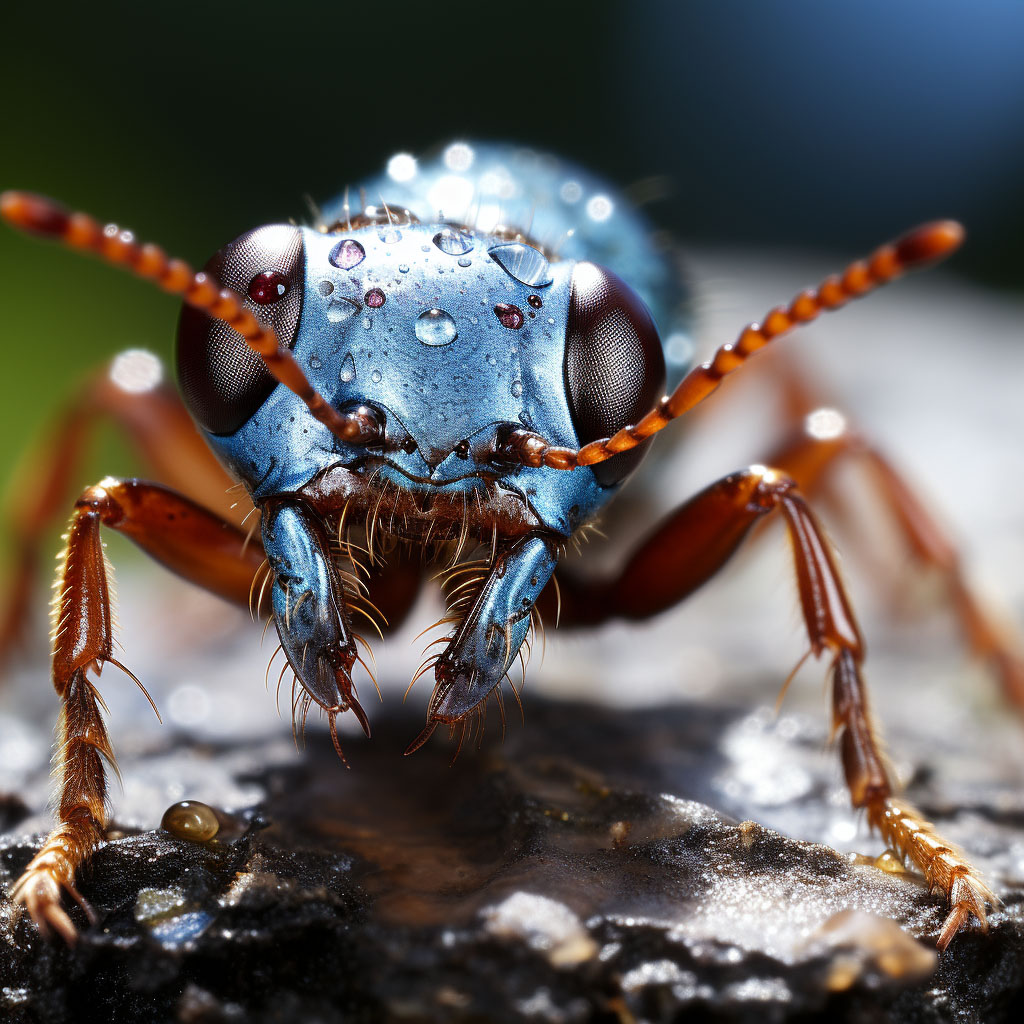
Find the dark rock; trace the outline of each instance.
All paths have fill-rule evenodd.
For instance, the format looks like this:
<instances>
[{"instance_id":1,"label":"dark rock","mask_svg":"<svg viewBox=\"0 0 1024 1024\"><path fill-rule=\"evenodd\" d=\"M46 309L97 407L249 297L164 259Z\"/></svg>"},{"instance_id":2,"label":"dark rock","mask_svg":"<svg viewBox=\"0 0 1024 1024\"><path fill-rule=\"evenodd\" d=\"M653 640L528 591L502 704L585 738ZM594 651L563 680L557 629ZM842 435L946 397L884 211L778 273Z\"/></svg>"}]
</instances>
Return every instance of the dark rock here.
<instances>
[{"instance_id":1,"label":"dark rock","mask_svg":"<svg viewBox=\"0 0 1024 1024\"><path fill-rule=\"evenodd\" d=\"M966 932L938 959L930 948L945 912L914 875L889 873L820 845L797 842L756 823L728 818L701 801L723 802L712 782L730 770L721 740L758 718L720 707L692 706L623 712L576 704L530 702L527 728L513 727L502 744L488 735L480 752L468 742L453 766L452 748L435 742L408 760L399 756L417 723L402 717L377 724L373 741L348 743L352 772L340 767L325 736L315 732L301 761L255 770L250 778L265 794L256 811L238 815L236 835L197 845L158 831L122 835L97 853L81 884L100 919L72 951L46 941L5 905L0 938L4 1009L10 1021L139 1019L188 1021L519 1020L755 1020L990 1021L1011 1016L1024 978L1024 935L1020 893L1008 896L988 935ZM0 854L5 885L29 860L35 844L11 841ZM821 789L812 786L790 811L821 801ZM176 749L173 758L210 756L208 750ZM792 737L795 758L807 741Z\"/></svg>"}]
</instances>

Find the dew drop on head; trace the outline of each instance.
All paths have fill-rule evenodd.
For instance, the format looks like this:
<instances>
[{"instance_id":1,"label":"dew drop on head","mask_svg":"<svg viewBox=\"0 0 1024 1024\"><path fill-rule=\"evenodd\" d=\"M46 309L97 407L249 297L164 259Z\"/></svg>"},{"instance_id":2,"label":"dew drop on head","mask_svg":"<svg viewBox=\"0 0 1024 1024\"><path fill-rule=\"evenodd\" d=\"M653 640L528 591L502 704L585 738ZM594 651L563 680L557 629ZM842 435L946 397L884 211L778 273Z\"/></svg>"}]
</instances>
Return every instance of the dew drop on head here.
<instances>
[{"instance_id":1,"label":"dew drop on head","mask_svg":"<svg viewBox=\"0 0 1024 1024\"><path fill-rule=\"evenodd\" d=\"M365 251L361 243L353 239L344 239L335 245L329 255L329 262L336 267L343 270L349 270L360 264L365 258Z\"/></svg>"},{"instance_id":2,"label":"dew drop on head","mask_svg":"<svg viewBox=\"0 0 1024 1024\"><path fill-rule=\"evenodd\" d=\"M450 227L445 227L433 236L433 244L443 252L450 255L463 255L473 250L473 239L463 232Z\"/></svg>"},{"instance_id":3,"label":"dew drop on head","mask_svg":"<svg viewBox=\"0 0 1024 1024\"><path fill-rule=\"evenodd\" d=\"M333 298L328 306L326 312L326 316L329 322L334 323L340 323L350 319L356 315L360 310L360 305L355 301L346 297L341 298Z\"/></svg>"},{"instance_id":4,"label":"dew drop on head","mask_svg":"<svg viewBox=\"0 0 1024 1024\"><path fill-rule=\"evenodd\" d=\"M494 312L499 322L504 327L508 329L517 330L521 328L524 322L524 315L521 309L515 305L504 303L499 303L494 308Z\"/></svg>"},{"instance_id":5,"label":"dew drop on head","mask_svg":"<svg viewBox=\"0 0 1024 1024\"><path fill-rule=\"evenodd\" d=\"M433 347L439 347L452 343L457 337L457 331L454 319L444 310L434 308L423 311L417 319L415 326L416 337L421 343Z\"/></svg>"},{"instance_id":6,"label":"dew drop on head","mask_svg":"<svg viewBox=\"0 0 1024 1024\"><path fill-rule=\"evenodd\" d=\"M513 279L529 287L543 287L551 283L552 277L549 261L540 251L529 245L519 242L512 242L498 245L488 250L488 255Z\"/></svg>"}]
</instances>

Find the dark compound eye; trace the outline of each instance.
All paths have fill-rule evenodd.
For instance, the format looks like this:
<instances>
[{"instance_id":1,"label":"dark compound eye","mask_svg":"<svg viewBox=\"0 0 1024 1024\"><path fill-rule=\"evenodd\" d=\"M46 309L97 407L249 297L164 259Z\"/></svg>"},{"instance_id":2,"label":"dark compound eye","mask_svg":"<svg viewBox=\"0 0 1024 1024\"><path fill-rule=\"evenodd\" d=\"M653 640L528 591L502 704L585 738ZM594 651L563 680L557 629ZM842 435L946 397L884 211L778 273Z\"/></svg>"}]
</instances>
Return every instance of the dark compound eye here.
<instances>
[{"instance_id":1,"label":"dark compound eye","mask_svg":"<svg viewBox=\"0 0 1024 1024\"><path fill-rule=\"evenodd\" d=\"M664 357L657 329L646 306L636 293L614 273L597 265L581 261L574 270L567 324L564 374L570 409L580 445L614 434L622 427L636 422L662 396L666 377ZM645 454L646 444L592 467L601 486L616 486L639 464Z\"/></svg>"},{"instance_id":2,"label":"dark compound eye","mask_svg":"<svg viewBox=\"0 0 1024 1024\"><path fill-rule=\"evenodd\" d=\"M250 282L247 291L248 297L260 305L267 305L278 301L286 295L290 286L289 279L284 275L276 271L267 271L254 277Z\"/></svg>"},{"instance_id":3,"label":"dark compound eye","mask_svg":"<svg viewBox=\"0 0 1024 1024\"><path fill-rule=\"evenodd\" d=\"M278 383L240 335L226 324L186 305L179 319L177 353L178 378L183 396L197 422L213 434L228 435L240 428L267 399ZM262 325L271 327L289 349L294 345L300 319L304 276L304 248L301 230L287 225L271 225L248 232L227 245L212 257L204 269L223 284L245 295L244 305Z\"/></svg>"}]
</instances>

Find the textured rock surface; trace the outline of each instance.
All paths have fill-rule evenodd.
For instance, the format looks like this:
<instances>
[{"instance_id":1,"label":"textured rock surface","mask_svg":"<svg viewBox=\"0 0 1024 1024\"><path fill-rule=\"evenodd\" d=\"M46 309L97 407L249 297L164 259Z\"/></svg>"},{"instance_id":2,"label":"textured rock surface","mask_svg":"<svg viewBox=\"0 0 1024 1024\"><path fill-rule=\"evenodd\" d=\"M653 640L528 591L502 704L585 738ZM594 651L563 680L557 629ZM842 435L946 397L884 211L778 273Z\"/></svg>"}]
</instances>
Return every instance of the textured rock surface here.
<instances>
[{"instance_id":1,"label":"textured rock surface","mask_svg":"<svg viewBox=\"0 0 1024 1024\"><path fill-rule=\"evenodd\" d=\"M101 917L73 952L46 943L4 907L0 937L4 1008L13 1020L111 1019L125 1014L182 1021L410 1019L667 1020L685 1010L699 1011L699 1019L789 1019L810 1013L851 1020L994 1020L1010 1012L1024 977L1024 924L1020 890L1008 893L988 935L963 934L938 962L930 946L944 913L917 880L719 813L701 800L722 804L721 783L732 771L721 741L738 729L756 743L784 743L797 759L812 757L815 740L780 721L704 705L617 713L580 704L529 703L529 726L449 763L451 752L439 743L412 760L396 757L415 722L385 720L371 744L350 743L353 772L339 768L324 734L314 733L302 760L266 766L282 754L260 745L228 751L178 746L146 758L150 775L176 778L183 760L218 774L227 766L265 794L239 836L195 845L154 830L117 838L98 855L82 887ZM8 838L0 856L5 883L28 861L33 845ZM815 816L823 789L816 783L787 812ZM985 815L984 833L993 842L1016 821Z\"/></svg>"}]
</instances>

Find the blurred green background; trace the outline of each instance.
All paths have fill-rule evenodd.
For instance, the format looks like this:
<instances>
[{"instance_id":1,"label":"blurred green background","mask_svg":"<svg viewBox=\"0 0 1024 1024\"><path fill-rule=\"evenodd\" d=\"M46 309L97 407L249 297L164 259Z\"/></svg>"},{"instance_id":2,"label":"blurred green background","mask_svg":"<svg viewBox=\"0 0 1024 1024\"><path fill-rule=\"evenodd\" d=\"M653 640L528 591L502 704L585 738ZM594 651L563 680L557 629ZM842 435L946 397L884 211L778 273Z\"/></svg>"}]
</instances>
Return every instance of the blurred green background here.
<instances>
[{"instance_id":1,"label":"blurred green background","mask_svg":"<svg viewBox=\"0 0 1024 1024\"><path fill-rule=\"evenodd\" d=\"M455 137L507 138L562 152L625 184L660 175L672 192L653 212L681 241L837 248L848 257L917 221L941 215L965 219L972 239L957 268L1000 287L1021 287L1024 153L1024 3L866 0L857 5L731 0L527 5L418 3L328 4L252 1L201 8L116 4L65 9L27 5L5 13L0 185L44 192L124 226L197 263L248 226L306 215L305 195L327 198L403 149L415 153ZM0 486L81 374L124 347L142 345L170 357L177 303L126 276L2 229L0 254L4 371L0 378ZM82 483L134 465L109 436L82 472Z\"/></svg>"}]
</instances>

